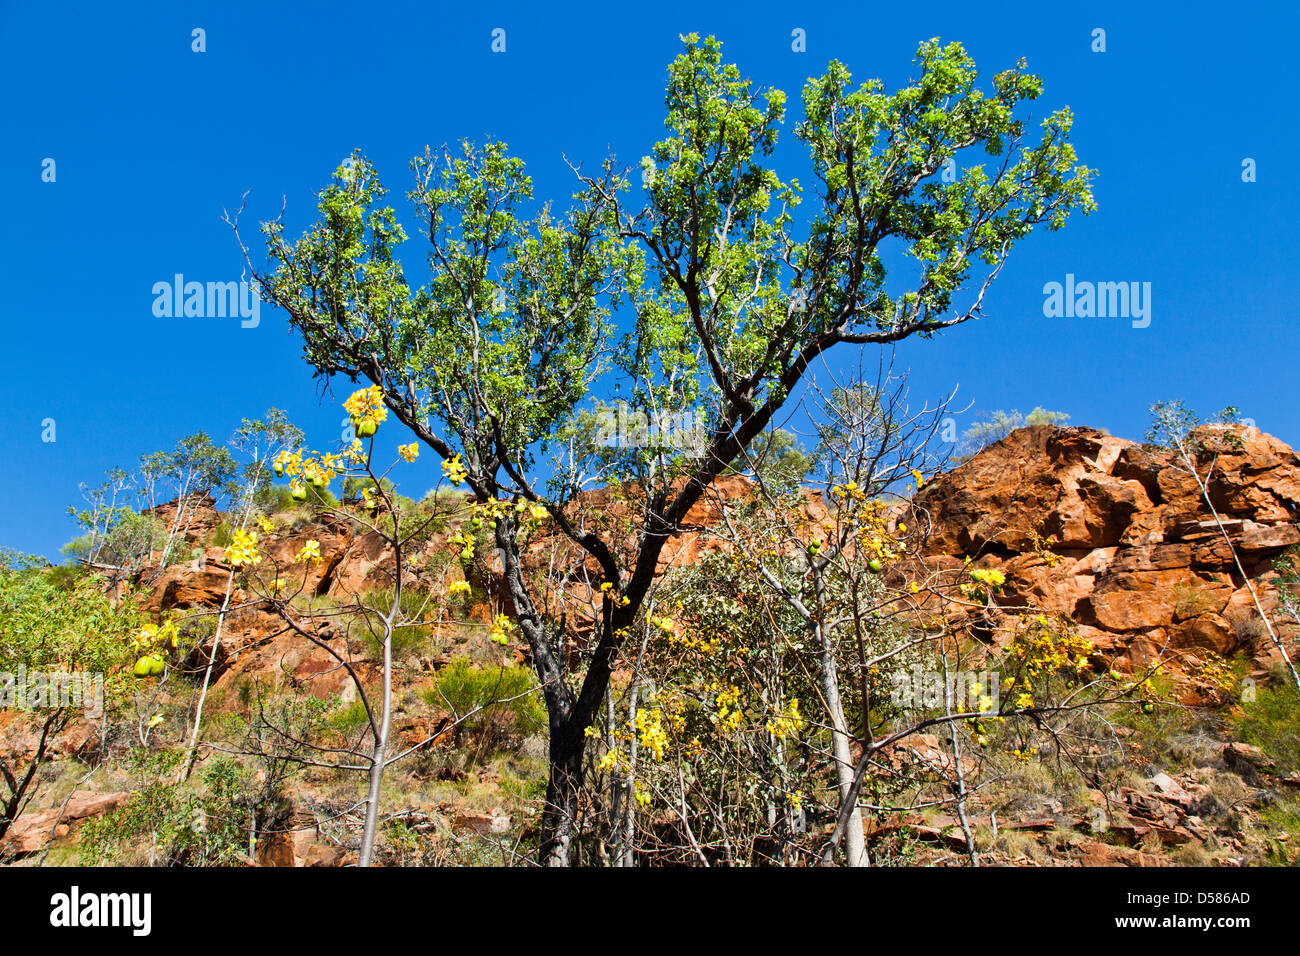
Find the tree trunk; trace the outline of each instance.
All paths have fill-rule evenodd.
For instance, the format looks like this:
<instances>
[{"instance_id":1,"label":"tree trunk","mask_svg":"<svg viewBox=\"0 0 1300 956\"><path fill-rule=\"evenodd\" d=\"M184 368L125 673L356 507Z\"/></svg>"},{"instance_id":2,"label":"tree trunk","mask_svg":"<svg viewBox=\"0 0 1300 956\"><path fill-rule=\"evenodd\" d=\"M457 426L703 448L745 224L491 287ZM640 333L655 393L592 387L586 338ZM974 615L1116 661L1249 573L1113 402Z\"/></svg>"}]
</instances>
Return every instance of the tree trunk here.
<instances>
[{"instance_id":1,"label":"tree trunk","mask_svg":"<svg viewBox=\"0 0 1300 956\"><path fill-rule=\"evenodd\" d=\"M862 816L854 789L854 767L850 750L850 736L841 698L833 644L825 629L818 625L816 629L822 652L821 681L832 732L832 751L841 806L852 802L845 834L846 864L851 867L862 867L868 865Z\"/></svg>"},{"instance_id":2,"label":"tree trunk","mask_svg":"<svg viewBox=\"0 0 1300 956\"><path fill-rule=\"evenodd\" d=\"M553 731L551 735L549 776L539 849L539 864L550 867L564 867L570 865L577 821L578 798L582 783L585 736L582 729L575 730L567 726Z\"/></svg>"}]
</instances>

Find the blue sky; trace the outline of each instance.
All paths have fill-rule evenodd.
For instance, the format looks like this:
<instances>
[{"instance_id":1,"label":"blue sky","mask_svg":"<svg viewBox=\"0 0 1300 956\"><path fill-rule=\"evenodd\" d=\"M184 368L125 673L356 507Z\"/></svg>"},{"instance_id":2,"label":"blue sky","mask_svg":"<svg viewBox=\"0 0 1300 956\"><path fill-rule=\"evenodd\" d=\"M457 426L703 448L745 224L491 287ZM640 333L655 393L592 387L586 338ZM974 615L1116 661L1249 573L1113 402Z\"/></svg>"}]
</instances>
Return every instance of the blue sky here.
<instances>
[{"instance_id":1,"label":"blue sky","mask_svg":"<svg viewBox=\"0 0 1300 956\"><path fill-rule=\"evenodd\" d=\"M1179 396L1204 414L1233 403L1265 430L1296 444L1297 246L1299 125L1294 120L1296 5L1179 6L1174 14L1124 4L769 4L570 4L551 12L530 4L335 3L0 4L0 82L6 92L0 174L7 213L0 228L3 311L0 545L53 556L77 532L64 510L78 501L77 486L201 428L223 441L243 417L282 406L320 448L338 436L343 393L322 399L282 315L266 308L258 328L241 328L238 319L155 318L151 287L179 273L200 281L238 280L242 259L220 214L250 190L247 222L275 215L285 197L289 232L296 235L313 216L312 194L353 147L361 147L381 171L400 209L409 159L428 144L500 137L528 163L538 197L566 201L573 183L562 156L594 166L609 150L633 166L661 134L663 77L684 32L714 33L747 75L790 92L794 120L802 83L836 57L860 80L880 76L892 89L909 77L917 41L934 36L963 42L986 76L1025 56L1047 87L1033 115L1067 104L1075 111L1074 139L1082 161L1100 170L1097 213L1019 246L986 302L986 319L898 351L897 364L910 370L912 400L939 399L959 385L959 404L978 410L1044 407L1068 411L1073 421L1140 439L1151 401ZM1152 282L1152 324L1136 330L1124 319L1044 318L1042 286L1069 273L1081 280ZM798 150L782 149L777 171L809 181ZM427 455L408 492L434 484L436 463ZM506 30L506 53L490 51L492 29ZM206 30L206 53L191 52L191 30ZM794 28L806 30L807 53L791 52ZM1106 30L1106 53L1091 51L1093 29ZM1257 182L1242 183L1242 161L1257 163ZM42 421L56 420L56 442L42 442ZM56 181L41 181L45 158L56 160Z\"/></svg>"}]
</instances>

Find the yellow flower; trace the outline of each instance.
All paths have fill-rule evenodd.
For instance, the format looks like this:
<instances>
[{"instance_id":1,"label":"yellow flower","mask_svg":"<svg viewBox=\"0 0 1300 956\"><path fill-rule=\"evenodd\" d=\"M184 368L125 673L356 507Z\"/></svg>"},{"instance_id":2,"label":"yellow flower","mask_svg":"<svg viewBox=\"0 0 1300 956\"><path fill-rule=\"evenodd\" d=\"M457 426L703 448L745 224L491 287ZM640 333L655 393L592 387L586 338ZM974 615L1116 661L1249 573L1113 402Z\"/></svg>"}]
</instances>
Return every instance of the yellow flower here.
<instances>
[{"instance_id":1,"label":"yellow flower","mask_svg":"<svg viewBox=\"0 0 1300 956\"><path fill-rule=\"evenodd\" d=\"M318 563L322 561L319 542L315 539L311 539L306 542L301 550L294 560L295 563L308 563L306 562Z\"/></svg>"},{"instance_id":2,"label":"yellow flower","mask_svg":"<svg viewBox=\"0 0 1300 956\"><path fill-rule=\"evenodd\" d=\"M274 530L274 523L269 518L264 515L258 515L258 523L261 530L265 533L269 533Z\"/></svg>"},{"instance_id":3,"label":"yellow flower","mask_svg":"<svg viewBox=\"0 0 1300 956\"><path fill-rule=\"evenodd\" d=\"M448 592L449 596L465 595L469 595L472 590L471 585L463 579L452 582L448 587Z\"/></svg>"},{"instance_id":4,"label":"yellow flower","mask_svg":"<svg viewBox=\"0 0 1300 956\"><path fill-rule=\"evenodd\" d=\"M457 485L466 478L467 474L466 470L461 462L461 456L458 454L442 463L442 471L453 485Z\"/></svg>"},{"instance_id":5,"label":"yellow flower","mask_svg":"<svg viewBox=\"0 0 1300 956\"><path fill-rule=\"evenodd\" d=\"M657 708L648 712L643 710L637 713L635 725L638 732L641 746L647 750L656 761L663 761L664 753L669 741L662 724L662 711Z\"/></svg>"},{"instance_id":6,"label":"yellow flower","mask_svg":"<svg viewBox=\"0 0 1300 956\"><path fill-rule=\"evenodd\" d=\"M377 384L356 392L344 402L344 408L350 415L357 433L362 437L373 435L377 426L387 419L387 410L383 402L383 391Z\"/></svg>"},{"instance_id":7,"label":"yellow flower","mask_svg":"<svg viewBox=\"0 0 1300 956\"><path fill-rule=\"evenodd\" d=\"M503 614L498 614L495 618L491 626L489 634L489 639L498 644L505 646L508 642L507 633L512 625L509 617Z\"/></svg>"},{"instance_id":8,"label":"yellow flower","mask_svg":"<svg viewBox=\"0 0 1300 956\"><path fill-rule=\"evenodd\" d=\"M796 736L806 723L800 712L798 699L792 699L786 709L774 720L768 722L767 727L768 731L779 739Z\"/></svg>"},{"instance_id":9,"label":"yellow flower","mask_svg":"<svg viewBox=\"0 0 1300 956\"><path fill-rule=\"evenodd\" d=\"M408 463L413 462L417 459L419 451L417 444L413 442L406 445L402 445L398 447L398 452Z\"/></svg>"},{"instance_id":10,"label":"yellow flower","mask_svg":"<svg viewBox=\"0 0 1300 956\"><path fill-rule=\"evenodd\" d=\"M924 480L922 473L919 470L913 469L911 473L916 482L918 489L922 487Z\"/></svg>"},{"instance_id":11,"label":"yellow flower","mask_svg":"<svg viewBox=\"0 0 1300 956\"><path fill-rule=\"evenodd\" d=\"M261 563L262 558L257 549L257 533L238 530L234 534L233 540L226 550L225 556L227 563L236 568L248 565L256 565Z\"/></svg>"}]
</instances>

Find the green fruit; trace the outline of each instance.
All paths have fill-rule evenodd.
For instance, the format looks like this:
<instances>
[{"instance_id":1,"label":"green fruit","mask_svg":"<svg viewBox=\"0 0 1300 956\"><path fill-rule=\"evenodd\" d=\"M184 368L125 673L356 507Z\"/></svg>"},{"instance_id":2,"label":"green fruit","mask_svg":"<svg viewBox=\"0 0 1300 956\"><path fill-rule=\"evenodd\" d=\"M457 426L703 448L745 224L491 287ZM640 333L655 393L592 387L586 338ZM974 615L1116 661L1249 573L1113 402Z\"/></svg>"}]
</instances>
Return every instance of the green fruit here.
<instances>
[{"instance_id":1,"label":"green fruit","mask_svg":"<svg viewBox=\"0 0 1300 956\"><path fill-rule=\"evenodd\" d=\"M377 424L374 422L365 422L363 423L354 423L355 433L360 437L371 437L377 432Z\"/></svg>"},{"instance_id":2,"label":"green fruit","mask_svg":"<svg viewBox=\"0 0 1300 956\"><path fill-rule=\"evenodd\" d=\"M283 476L284 472L284 466L281 462L277 462L273 465L276 476Z\"/></svg>"},{"instance_id":3,"label":"green fruit","mask_svg":"<svg viewBox=\"0 0 1300 956\"><path fill-rule=\"evenodd\" d=\"M1109 672L1109 677L1113 680L1118 682L1123 680L1123 675L1119 671L1115 669L1111 669Z\"/></svg>"},{"instance_id":4,"label":"green fruit","mask_svg":"<svg viewBox=\"0 0 1300 956\"><path fill-rule=\"evenodd\" d=\"M150 672L150 662L148 656L137 659L131 673L137 678L143 678L149 676Z\"/></svg>"},{"instance_id":5,"label":"green fruit","mask_svg":"<svg viewBox=\"0 0 1300 956\"><path fill-rule=\"evenodd\" d=\"M149 676L159 676L165 671L165 662L162 655L155 654L148 657L149 667Z\"/></svg>"},{"instance_id":6,"label":"green fruit","mask_svg":"<svg viewBox=\"0 0 1300 956\"><path fill-rule=\"evenodd\" d=\"M302 501L306 499L307 495L305 486L295 486L290 489L291 497L297 501Z\"/></svg>"},{"instance_id":7,"label":"green fruit","mask_svg":"<svg viewBox=\"0 0 1300 956\"><path fill-rule=\"evenodd\" d=\"M1155 713L1155 704L1149 701L1142 703L1142 709L1143 713L1149 715Z\"/></svg>"},{"instance_id":8,"label":"green fruit","mask_svg":"<svg viewBox=\"0 0 1300 956\"><path fill-rule=\"evenodd\" d=\"M883 564L879 558L873 558L869 560L868 565L869 570L873 573L880 573L883 568Z\"/></svg>"}]
</instances>

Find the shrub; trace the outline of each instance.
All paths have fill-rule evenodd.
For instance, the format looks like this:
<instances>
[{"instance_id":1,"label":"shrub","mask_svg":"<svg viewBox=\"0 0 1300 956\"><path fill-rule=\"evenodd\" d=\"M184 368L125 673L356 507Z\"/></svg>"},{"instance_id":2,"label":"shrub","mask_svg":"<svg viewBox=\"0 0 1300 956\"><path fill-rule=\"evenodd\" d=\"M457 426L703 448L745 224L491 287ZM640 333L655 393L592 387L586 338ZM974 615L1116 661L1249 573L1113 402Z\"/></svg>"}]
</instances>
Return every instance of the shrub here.
<instances>
[{"instance_id":1,"label":"shrub","mask_svg":"<svg viewBox=\"0 0 1300 956\"><path fill-rule=\"evenodd\" d=\"M480 749L490 749L500 745L509 734L528 735L546 727L546 713L537 693L538 686L532 671L506 661L497 666L482 666L472 663L467 656L458 656L438 672L432 685L421 692L423 699L433 707L450 707L459 718L475 713L456 730L481 735Z\"/></svg>"},{"instance_id":2,"label":"shrub","mask_svg":"<svg viewBox=\"0 0 1300 956\"><path fill-rule=\"evenodd\" d=\"M147 752L134 751L129 762L139 783L128 802L115 811L84 824L80 845L81 862L90 865L110 865L126 861L157 865L229 865L240 861L247 848L247 792L243 772L233 760L219 759L205 767L196 787L182 790L175 785L174 772L182 756L180 751Z\"/></svg>"},{"instance_id":3,"label":"shrub","mask_svg":"<svg viewBox=\"0 0 1300 956\"><path fill-rule=\"evenodd\" d=\"M1289 772L1300 768L1300 701L1293 685L1280 676L1274 687L1258 687L1255 701L1243 703L1239 714L1232 719L1240 741L1260 747L1276 763L1281 771Z\"/></svg>"}]
</instances>

